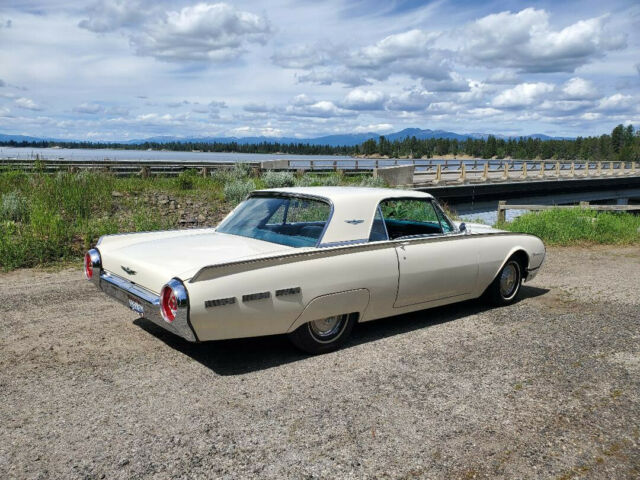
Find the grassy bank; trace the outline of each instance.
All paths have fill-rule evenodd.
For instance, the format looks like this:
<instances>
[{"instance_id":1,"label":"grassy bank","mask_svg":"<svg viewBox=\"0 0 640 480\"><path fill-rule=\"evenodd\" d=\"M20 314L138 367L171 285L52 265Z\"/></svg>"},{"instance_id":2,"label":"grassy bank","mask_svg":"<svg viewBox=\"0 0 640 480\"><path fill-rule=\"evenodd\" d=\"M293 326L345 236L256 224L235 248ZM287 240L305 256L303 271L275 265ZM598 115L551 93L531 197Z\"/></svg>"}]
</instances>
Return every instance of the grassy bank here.
<instances>
[{"instance_id":1,"label":"grassy bank","mask_svg":"<svg viewBox=\"0 0 640 480\"><path fill-rule=\"evenodd\" d=\"M512 222L500 224L496 226L509 231L533 234L541 238L546 244L564 246L582 244L615 244L620 245L640 243L640 216L624 213L598 212L586 209L574 208L576 209L556 209L527 213L517 218Z\"/></svg>"},{"instance_id":2,"label":"grassy bank","mask_svg":"<svg viewBox=\"0 0 640 480\"><path fill-rule=\"evenodd\" d=\"M185 227L184 216L198 218L187 225L212 226L251 191L255 189L300 185L327 185L360 184L381 186L379 182L370 177L361 176L347 177L336 175L306 175L299 178L290 173L269 172L260 176L254 176L240 165L236 168L219 172L205 179L194 172L184 172L176 178L156 177L144 179L135 177L119 178L103 173L62 173L54 175L28 174L18 171L0 172L0 269L4 270L50 264L63 261L80 259L84 251L96 242L101 235L120 232L147 231Z\"/></svg>"}]
</instances>

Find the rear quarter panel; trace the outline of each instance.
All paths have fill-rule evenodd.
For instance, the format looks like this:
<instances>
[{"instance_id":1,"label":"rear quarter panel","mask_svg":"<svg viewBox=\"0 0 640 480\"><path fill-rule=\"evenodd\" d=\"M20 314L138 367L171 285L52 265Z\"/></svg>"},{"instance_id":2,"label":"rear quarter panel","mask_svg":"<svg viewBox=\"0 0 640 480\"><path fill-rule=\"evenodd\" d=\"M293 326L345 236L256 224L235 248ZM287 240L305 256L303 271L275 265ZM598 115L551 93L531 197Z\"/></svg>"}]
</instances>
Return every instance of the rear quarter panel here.
<instances>
[{"instance_id":1,"label":"rear quarter panel","mask_svg":"<svg viewBox=\"0 0 640 480\"><path fill-rule=\"evenodd\" d=\"M300 257L299 261L261 268L259 264L246 271L225 274L224 268L212 279L186 283L190 299L190 320L200 340L210 340L288 333L309 303L320 296L355 290L364 290L368 291L369 301L360 314L381 316L392 307L396 296L398 277L397 257L393 245L375 250L364 250L327 257L311 258ZM204 301L234 297L236 303L206 308ZM275 290L300 287L300 294L275 297ZM243 302L243 295L270 292L269 298ZM313 310L313 314L320 317L335 314L329 307L326 312L322 308ZM355 301L345 313L351 313L363 308L361 301Z\"/></svg>"}]
</instances>

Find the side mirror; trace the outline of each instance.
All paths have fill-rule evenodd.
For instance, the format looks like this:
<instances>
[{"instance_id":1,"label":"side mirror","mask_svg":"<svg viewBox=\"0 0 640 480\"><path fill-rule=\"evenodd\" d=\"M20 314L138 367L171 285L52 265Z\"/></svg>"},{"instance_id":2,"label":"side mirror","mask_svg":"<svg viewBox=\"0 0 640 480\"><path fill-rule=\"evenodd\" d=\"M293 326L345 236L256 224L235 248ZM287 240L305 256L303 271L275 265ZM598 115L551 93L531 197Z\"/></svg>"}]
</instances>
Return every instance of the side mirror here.
<instances>
[{"instance_id":1,"label":"side mirror","mask_svg":"<svg viewBox=\"0 0 640 480\"><path fill-rule=\"evenodd\" d=\"M462 233L467 233L467 228L465 223L463 221L459 226L459 231Z\"/></svg>"}]
</instances>

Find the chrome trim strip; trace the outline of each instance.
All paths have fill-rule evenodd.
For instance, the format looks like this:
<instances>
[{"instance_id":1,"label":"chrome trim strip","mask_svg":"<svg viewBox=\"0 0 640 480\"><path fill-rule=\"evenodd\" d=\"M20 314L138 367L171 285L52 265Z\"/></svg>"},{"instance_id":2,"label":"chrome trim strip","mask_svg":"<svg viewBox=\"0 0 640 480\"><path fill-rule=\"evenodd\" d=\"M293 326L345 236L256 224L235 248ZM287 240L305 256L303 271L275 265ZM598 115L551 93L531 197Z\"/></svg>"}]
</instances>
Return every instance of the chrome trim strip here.
<instances>
[{"instance_id":1,"label":"chrome trim strip","mask_svg":"<svg viewBox=\"0 0 640 480\"><path fill-rule=\"evenodd\" d=\"M353 240L343 241L320 244L316 247L321 248L333 247L342 246L353 245L358 244L367 243L370 241L367 239L357 239Z\"/></svg>"},{"instance_id":2,"label":"chrome trim strip","mask_svg":"<svg viewBox=\"0 0 640 480\"><path fill-rule=\"evenodd\" d=\"M217 277L216 272L224 271L223 275L235 274L255 268L262 268L289 263L306 259L330 257L363 251L371 251L397 247L402 245L428 243L433 242L448 241L495 236L536 236L513 232L491 232L466 235L462 234L446 235L438 235L434 237L420 237L395 240L361 243L322 248L310 249L255 259L236 261L203 267L190 279L189 283L208 280Z\"/></svg>"},{"instance_id":3,"label":"chrome trim strip","mask_svg":"<svg viewBox=\"0 0 640 480\"><path fill-rule=\"evenodd\" d=\"M144 317L159 326L191 342L198 342L197 337L189 321L189 313L188 298L186 290L182 283L177 279L173 279L168 283L178 294L180 302L180 307L174 321L169 323L164 320L160 312L160 298L152 292L125 279L105 271L101 271L99 277L99 287L103 292L126 306L129 306L129 298L144 306Z\"/></svg>"}]
</instances>

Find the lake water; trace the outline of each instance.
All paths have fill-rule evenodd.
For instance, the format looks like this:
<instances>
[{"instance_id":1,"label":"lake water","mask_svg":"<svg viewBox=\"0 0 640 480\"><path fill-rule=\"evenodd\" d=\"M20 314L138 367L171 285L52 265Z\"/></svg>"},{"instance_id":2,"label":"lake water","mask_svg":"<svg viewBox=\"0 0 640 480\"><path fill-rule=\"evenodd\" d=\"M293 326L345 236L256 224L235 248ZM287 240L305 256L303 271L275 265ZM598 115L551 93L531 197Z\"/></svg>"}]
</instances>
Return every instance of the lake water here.
<instances>
[{"instance_id":1,"label":"lake water","mask_svg":"<svg viewBox=\"0 0 640 480\"><path fill-rule=\"evenodd\" d=\"M328 160L349 160L353 157L344 156L320 155L261 154L210 152L183 152L179 151L143 150L86 149L24 148L0 147L0 158L35 159L37 155L40 159L53 161L59 159L85 161L121 160L142 161L153 161L157 160L183 162L229 162L233 161L246 162L255 162L278 159L299 160Z\"/></svg>"}]
</instances>

